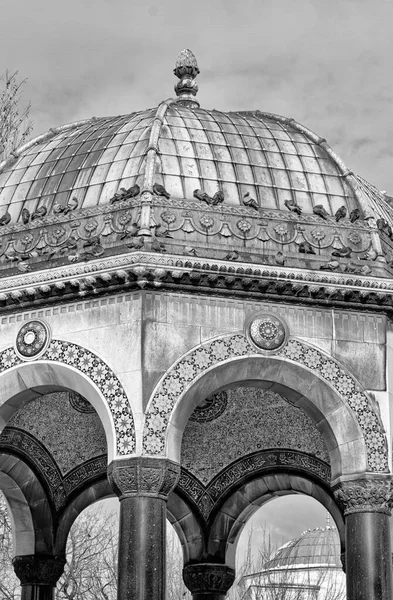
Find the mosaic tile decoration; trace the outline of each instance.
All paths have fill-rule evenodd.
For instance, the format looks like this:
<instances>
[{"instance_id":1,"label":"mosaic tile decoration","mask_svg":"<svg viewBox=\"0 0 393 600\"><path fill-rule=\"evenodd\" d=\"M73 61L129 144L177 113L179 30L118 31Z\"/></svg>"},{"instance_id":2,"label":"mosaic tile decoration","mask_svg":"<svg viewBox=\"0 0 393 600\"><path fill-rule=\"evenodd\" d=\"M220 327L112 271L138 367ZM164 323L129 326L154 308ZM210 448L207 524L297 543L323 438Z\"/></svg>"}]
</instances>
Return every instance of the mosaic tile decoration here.
<instances>
[{"instance_id":1,"label":"mosaic tile decoration","mask_svg":"<svg viewBox=\"0 0 393 600\"><path fill-rule=\"evenodd\" d=\"M79 370L91 379L99 389L108 404L113 420L116 437L116 447L118 455L127 455L135 453L135 430L133 417L127 396L119 380L114 373L104 361L90 351L76 344L53 339L40 359L63 363ZM21 364L25 364L12 347L0 352L0 373Z\"/></svg>"},{"instance_id":2,"label":"mosaic tile decoration","mask_svg":"<svg viewBox=\"0 0 393 600\"><path fill-rule=\"evenodd\" d=\"M148 455L165 456L166 449L165 445L167 428L175 405L180 397L192 384L197 377L202 375L207 369L218 366L222 362L239 357L255 356L255 350L241 333L211 340L190 351L177 362L163 377L154 391L147 408L143 439L143 452ZM288 343L277 355L310 369L317 376L328 383L351 409L356 416L359 426L363 433L367 450L368 470L374 472L388 472L388 458L387 442L381 422L373 409L368 397L361 387L339 363L319 350L292 338Z\"/></svg>"}]
</instances>

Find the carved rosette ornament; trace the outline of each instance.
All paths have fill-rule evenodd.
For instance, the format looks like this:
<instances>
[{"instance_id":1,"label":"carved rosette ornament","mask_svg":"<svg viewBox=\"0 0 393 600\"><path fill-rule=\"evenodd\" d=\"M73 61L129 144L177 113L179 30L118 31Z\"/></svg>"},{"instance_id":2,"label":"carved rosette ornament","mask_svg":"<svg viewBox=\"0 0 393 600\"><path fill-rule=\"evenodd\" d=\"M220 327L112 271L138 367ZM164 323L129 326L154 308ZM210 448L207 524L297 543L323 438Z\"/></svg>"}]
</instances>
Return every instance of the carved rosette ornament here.
<instances>
[{"instance_id":1,"label":"carved rosette ornament","mask_svg":"<svg viewBox=\"0 0 393 600\"><path fill-rule=\"evenodd\" d=\"M390 516L393 503L393 481L388 477L383 479L362 479L344 482L339 483L333 490L336 501L343 511L345 516L355 513L372 512L376 512L386 514Z\"/></svg>"},{"instance_id":2,"label":"carved rosette ornament","mask_svg":"<svg viewBox=\"0 0 393 600\"><path fill-rule=\"evenodd\" d=\"M36 359L46 351L50 341L50 333L49 326L44 321L37 319L24 324L19 330L16 338L15 347L16 354L24 361Z\"/></svg>"},{"instance_id":3,"label":"carved rosette ornament","mask_svg":"<svg viewBox=\"0 0 393 600\"><path fill-rule=\"evenodd\" d=\"M266 314L254 317L249 324L248 332L251 342L260 349L268 352L271 351L276 351L282 348L285 344L287 337L287 331L285 326L281 319L273 315Z\"/></svg>"},{"instance_id":4,"label":"carved rosette ornament","mask_svg":"<svg viewBox=\"0 0 393 600\"><path fill-rule=\"evenodd\" d=\"M17 556L13 558L12 562L15 573L19 579L22 586L31 585L42 585L55 587L63 572L66 561L65 556L59 556L37 555L33 555Z\"/></svg>"},{"instance_id":5,"label":"carved rosette ornament","mask_svg":"<svg viewBox=\"0 0 393 600\"><path fill-rule=\"evenodd\" d=\"M226 594L233 584L235 579L235 570L223 564L203 563L198 564L191 564L184 567L183 572L183 579L186 586L193 595L200 594Z\"/></svg>"},{"instance_id":6,"label":"carved rosette ornament","mask_svg":"<svg viewBox=\"0 0 393 600\"><path fill-rule=\"evenodd\" d=\"M112 462L108 467L108 478L111 486L120 499L136 496L143 496L159 498L166 500L170 493L176 486L180 476L180 465L167 459L160 459L141 457L136 457L130 459Z\"/></svg>"}]
</instances>

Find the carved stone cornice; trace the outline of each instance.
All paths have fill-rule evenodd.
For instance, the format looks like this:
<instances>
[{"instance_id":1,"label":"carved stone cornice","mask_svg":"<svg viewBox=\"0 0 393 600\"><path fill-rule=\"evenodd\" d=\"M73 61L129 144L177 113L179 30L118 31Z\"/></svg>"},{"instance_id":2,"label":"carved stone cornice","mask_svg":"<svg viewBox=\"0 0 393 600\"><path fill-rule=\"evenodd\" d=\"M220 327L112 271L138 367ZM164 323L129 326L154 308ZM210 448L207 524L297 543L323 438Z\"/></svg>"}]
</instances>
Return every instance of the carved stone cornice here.
<instances>
[{"instance_id":1,"label":"carved stone cornice","mask_svg":"<svg viewBox=\"0 0 393 600\"><path fill-rule=\"evenodd\" d=\"M370 308L385 312L393 312L393 279L369 277L354 274L332 273L269 265L258 265L247 263L172 255L140 251L106 257L76 264L59 266L39 271L10 276L0 280L0 313L17 309L24 309L38 305L58 304L67 301L127 290L159 289L232 297L263 299L270 301L285 301L314 306L319 304L358 309Z\"/></svg>"},{"instance_id":2,"label":"carved stone cornice","mask_svg":"<svg viewBox=\"0 0 393 600\"><path fill-rule=\"evenodd\" d=\"M16 556L12 561L15 573L21 582L21 586L30 585L43 585L55 587L63 572L66 561L65 556L57 556L37 555Z\"/></svg>"},{"instance_id":3,"label":"carved stone cornice","mask_svg":"<svg viewBox=\"0 0 393 600\"><path fill-rule=\"evenodd\" d=\"M168 496L177 484L180 474L180 465L168 459L160 459L144 457L134 457L129 459L113 461L108 467L108 478L111 486L120 499L138 496L157 497L166 500Z\"/></svg>"},{"instance_id":4,"label":"carved stone cornice","mask_svg":"<svg viewBox=\"0 0 393 600\"><path fill-rule=\"evenodd\" d=\"M336 501L343 511L345 516L355 513L370 512L376 512L390 515L393 504L393 480L387 477L382 479L361 479L341 482L333 488L333 490Z\"/></svg>"},{"instance_id":5,"label":"carved stone cornice","mask_svg":"<svg viewBox=\"0 0 393 600\"><path fill-rule=\"evenodd\" d=\"M193 594L206 594L210 593L221 594L226 594L232 585L235 579L235 570L225 565L210 563L199 563L185 566L183 570L183 579L186 586Z\"/></svg>"}]
</instances>

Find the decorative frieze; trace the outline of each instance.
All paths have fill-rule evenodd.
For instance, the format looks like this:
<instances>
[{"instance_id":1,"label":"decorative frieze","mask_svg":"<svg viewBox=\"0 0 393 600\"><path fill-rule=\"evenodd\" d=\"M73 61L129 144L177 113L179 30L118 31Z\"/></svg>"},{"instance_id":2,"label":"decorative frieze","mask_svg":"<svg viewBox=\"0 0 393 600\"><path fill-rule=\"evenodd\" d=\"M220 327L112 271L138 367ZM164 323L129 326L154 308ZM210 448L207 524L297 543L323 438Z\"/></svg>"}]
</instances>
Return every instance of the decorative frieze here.
<instances>
[{"instance_id":1,"label":"decorative frieze","mask_svg":"<svg viewBox=\"0 0 393 600\"><path fill-rule=\"evenodd\" d=\"M145 496L158 497L166 500L168 496L177 484L180 473L180 465L169 460L144 457L136 457L125 460L113 461L108 467L108 479L114 491L120 498L136 496Z\"/></svg>"},{"instance_id":2,"label":"decorative frieze","mask_svg":"<svg viewBox=\"0 0 393 600\"><path fill-rule=\"evenodd\" d=\"M375 478L346 481L340 482L334 489L335 499L344 512L344 516L354 513L371 512L381 513L391 515L391 510L393 506L393 480L389 477L379 479Z\"/></svg>"}]
</instances>

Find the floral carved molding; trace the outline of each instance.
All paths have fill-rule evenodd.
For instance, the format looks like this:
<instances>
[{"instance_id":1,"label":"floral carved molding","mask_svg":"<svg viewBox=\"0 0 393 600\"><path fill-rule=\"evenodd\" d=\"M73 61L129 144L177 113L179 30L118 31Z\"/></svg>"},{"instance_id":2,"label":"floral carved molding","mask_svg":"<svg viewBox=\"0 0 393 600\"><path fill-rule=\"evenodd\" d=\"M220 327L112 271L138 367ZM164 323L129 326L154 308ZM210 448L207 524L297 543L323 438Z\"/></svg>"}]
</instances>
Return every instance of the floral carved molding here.
<instances>
[{"instance_id":1,"label":"floral carved molding","mask_svg":"<svg viewBox=\"0 0 393 600\"><path fill-rule=\"evenodd\" d=\"M118 378L106 363L92 352L76 344L57 340L52 340L44 354L39 359L65 364L78 370L90 379L100 391L107 404L112 417L116 440L117 455L127 455L135 453L135 431L134 422L129 402L125 392ZM16 353L13 347L0 352L0 374L18 365L26 364Z\"/></svg>"},{"instance_id":2,"label":"floral carved molding","mask_svg":"<svg viewBox=\"0 0 393 600\"><path fill-rule=\"evenodd\" d=\"M233 359L259 356L243 334L234 334L208 341L189 352L170 368L157 385L149 402L146 413L143 437L143 453L152 456L165 456L168 425L175 408L180 399L203 373ZM367 452L368 470L374 472L388 472L388 459L387 442L382 425L367 395L355 379L336 361L319 350L295 339L290 339L287 345L277 353L276 357L299 365L311 371L319 378L330 386L353 412L363 434Z\"/></svg>"}]
</instances>

